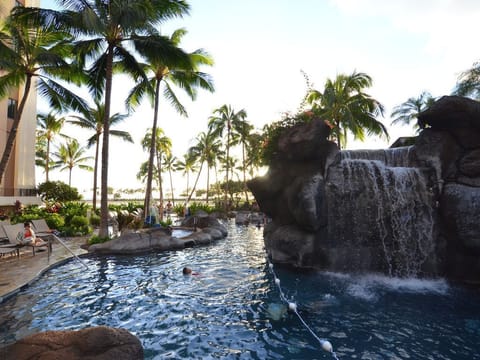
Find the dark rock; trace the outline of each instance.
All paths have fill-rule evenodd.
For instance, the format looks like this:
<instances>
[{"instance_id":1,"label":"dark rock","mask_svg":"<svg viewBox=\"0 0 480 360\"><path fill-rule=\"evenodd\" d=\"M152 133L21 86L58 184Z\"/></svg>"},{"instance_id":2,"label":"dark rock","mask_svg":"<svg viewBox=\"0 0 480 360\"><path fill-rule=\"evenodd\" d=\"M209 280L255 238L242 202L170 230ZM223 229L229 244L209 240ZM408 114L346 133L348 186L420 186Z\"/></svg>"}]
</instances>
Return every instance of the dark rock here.
<instances>
[{"instance_id":1,"label":"dark rock","mask_svg":"<svg viewBox=\"0 0 480 360\"><path fill-rule=\"evenodd\" d=\"M480 130L480 103L474 100L465 97L455 96L443 96L429 108L419 114L418 119L419 126L423 128L428 125L437 130L457 129L461 128L478 129Z\"/></svg>"},{"instance_id":2,"label":"dark rock","mask_svg":"<svg viewBox=\"0 0 480 360\"><path fill-rule=\"evenodd\" d=\"M77 360L141 360L144 358L142 345L139 339L124 329L120 329L103 326L99 326L75 331L48 331L35 334L22 339L11 345L0 349L1 358L7 360L29 360L33 359L52 360L60 359Z\"/></svg>"}]
</instances>

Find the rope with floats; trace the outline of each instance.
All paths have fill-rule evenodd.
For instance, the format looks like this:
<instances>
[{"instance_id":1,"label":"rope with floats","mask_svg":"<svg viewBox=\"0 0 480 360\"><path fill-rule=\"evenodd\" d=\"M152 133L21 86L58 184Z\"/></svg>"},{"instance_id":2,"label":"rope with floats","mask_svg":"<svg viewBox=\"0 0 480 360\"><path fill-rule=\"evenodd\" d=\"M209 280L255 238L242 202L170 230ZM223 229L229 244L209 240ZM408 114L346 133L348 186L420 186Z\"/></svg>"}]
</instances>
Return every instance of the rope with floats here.
<instances>
[{"instance_id":1,"label":"rope with floats","mask_svg":"<svg viewBox=\"0 0 480 360\"><path fill-rule=\"evenodd\" d=\"M295 314L296 314L299 319L304 326L319 343L323 350L330 353L334 359L338 360L337 354L333 351L333 347L329 340L320 338L308 325L304 320L297 310L297 304L288 300L281 289L280 280L277 276L274 270L274 266L273 265L267 257L267 259L269 269L272 274L274 278L274 282L278 288L281 300L285 302L288 306L288 309Z\"/></svg>"}]
</instances>

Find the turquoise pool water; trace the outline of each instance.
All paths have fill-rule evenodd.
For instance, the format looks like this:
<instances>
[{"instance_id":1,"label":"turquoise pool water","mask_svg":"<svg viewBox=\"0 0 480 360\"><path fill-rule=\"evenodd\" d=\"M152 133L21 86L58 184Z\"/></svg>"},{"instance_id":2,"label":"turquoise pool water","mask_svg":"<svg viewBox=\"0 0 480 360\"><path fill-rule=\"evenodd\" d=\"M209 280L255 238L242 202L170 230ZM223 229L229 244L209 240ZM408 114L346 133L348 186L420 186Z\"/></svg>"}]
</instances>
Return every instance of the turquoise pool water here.
<instances>
[{"instance_id":1,"label":"turquoise pool water","mask_svg":"<svg viewBox=\"0 0 480 360\"><path fill-rule=\"evenodd\" d=\"M0 305L0 347L39 330L76 329L97 325L126 328L141 339L147 359L332 359L332 355L323 351L318 342L293 313L287 311L266 261L261 228L236 226L230 222L228 237L209 246L134 257L85 258L89 271L73 260L48 272L27 289ZM288 300L296 303L300 315L318 336L331 342L339 359L480 359L480 292L448 285L444 280L391 279L375 275L359 276L320 272L297 272L275 265L274 270L281 282L281 289ZM199 276L183 276L181 270L186 265L199 272Z\"/></svg>"}]
</instances>

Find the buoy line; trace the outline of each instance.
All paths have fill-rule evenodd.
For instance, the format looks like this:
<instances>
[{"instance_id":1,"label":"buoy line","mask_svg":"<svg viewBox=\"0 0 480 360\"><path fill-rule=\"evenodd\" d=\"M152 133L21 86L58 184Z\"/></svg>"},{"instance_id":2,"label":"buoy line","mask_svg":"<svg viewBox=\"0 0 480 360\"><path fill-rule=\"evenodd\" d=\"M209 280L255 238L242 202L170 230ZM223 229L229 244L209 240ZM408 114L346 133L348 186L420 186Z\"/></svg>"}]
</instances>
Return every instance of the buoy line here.
<instances>
[{"instance_id":1,"label":"buoy line","mask_svg":"<svg viewBox=\"0 0 480 360\"><path fill-rule=\"evenodd\" d=\"M337 360L338 360L337 354L333 351L333 347L329 340L320 338L308 325L302 317L297 310L297 304L288 300L281 289L280 280L277 276L274 270L274 266L267 257L267 261L269 269L274 278L274 282L277 286L279 291L280 297L288 306L288 309L295 314L296 314L299 319L304 326L319 343L322 349L327 352L331 353L332 357Z\"/></svg>"}]
</instances>

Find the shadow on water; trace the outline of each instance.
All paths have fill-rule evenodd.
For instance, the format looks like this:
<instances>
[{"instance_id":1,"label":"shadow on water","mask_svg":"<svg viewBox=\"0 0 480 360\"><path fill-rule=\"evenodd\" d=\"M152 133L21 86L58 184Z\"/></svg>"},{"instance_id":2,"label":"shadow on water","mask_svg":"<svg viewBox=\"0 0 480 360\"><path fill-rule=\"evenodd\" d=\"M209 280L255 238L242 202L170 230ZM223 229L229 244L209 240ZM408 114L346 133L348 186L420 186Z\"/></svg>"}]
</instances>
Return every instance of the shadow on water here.
<instances>
[{"instance_id":1,"label":"shadow on water","mask_svg":"<svg viewBox=\"0 0 480 360\"><path fill-rule=\"evenodd\" d=\"M0 306L0 346L5 345L37 331L80 328L99 325L126 328L141 339L147 359L330 359L331 355L321 350L318 343L293 314L287 311L267 266L261 228L236 226L230 222L228 237L209 246L186 249L182 251L146 254L141 256L97 257L88 258L89 271L74 261L49 271L37 282ZM480 295L478 291L455 287L442 280L394 279L377 275L359 276L313 271L296 271L292 268L275 266L276 275L281 279L281 289L287 299L296 303L300 314L317 335L330 341L339 358L378 359L480 359L477 348L480 341ZM191 267L199 276L182 276L183 266Z\"/></svg>"}]
</instances>

